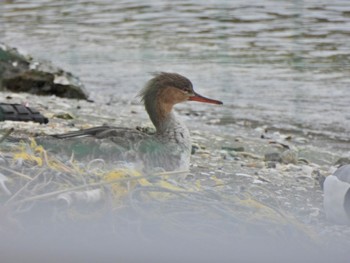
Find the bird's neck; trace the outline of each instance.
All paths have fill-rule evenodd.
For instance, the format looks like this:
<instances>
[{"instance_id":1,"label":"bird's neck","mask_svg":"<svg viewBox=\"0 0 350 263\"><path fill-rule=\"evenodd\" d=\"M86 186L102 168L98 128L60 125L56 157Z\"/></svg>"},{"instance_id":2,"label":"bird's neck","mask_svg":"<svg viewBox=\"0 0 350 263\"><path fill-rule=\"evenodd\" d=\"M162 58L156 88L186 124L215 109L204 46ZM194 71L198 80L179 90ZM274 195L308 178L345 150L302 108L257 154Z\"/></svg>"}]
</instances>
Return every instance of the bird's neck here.
<instances>
[{"instance_id":1,"label":"bird's neck","mask_svg":"<svg viewBox=\"0 0 350 263\"><path fill-rule=\"evenodd\" d=\"M164 103L160 103L156 101L156 103L150 105L146 105L146 109L152 122L157 130L157 134L164 135L178 131L179 132L184 132L188 133L186 126L178 119L176 117L172 109L173 105Z\"/></svg>"},{"instance_id":2,"label":"bird's neck","mask_svg":"<svg viewBox=\"0 0 350 263\"><path fill-rule=\"evenodd\" d=\"M158 133L160 133L165 130L167 126L171 125L174 120L176 119L172 112L172 109L173 105L164 103L162 103L157 99L151 103L146 103L145 106L146 110L148 114Z\"/></svg>"},{"instance_id":3,"label":"bird's neck","mask_svg":"<svg viewBox=\"0 0 350 263\"><path fill-rule=\"evenodd\" d=\"M155 136L159 142L161 142L165 145L170 145L170 148L174 155L180 153L180 159L181 167L186 167L183 169L188 169L191 151L191 140L189 131L183 122L177 118L176 119L176 114L172 110L172 104L170 107L167 105L159 105L158 104L156 108L154 103L153 106L149 107L148 108L146 104L146 109L157 131Z\"/></svg>"}]
</instances>

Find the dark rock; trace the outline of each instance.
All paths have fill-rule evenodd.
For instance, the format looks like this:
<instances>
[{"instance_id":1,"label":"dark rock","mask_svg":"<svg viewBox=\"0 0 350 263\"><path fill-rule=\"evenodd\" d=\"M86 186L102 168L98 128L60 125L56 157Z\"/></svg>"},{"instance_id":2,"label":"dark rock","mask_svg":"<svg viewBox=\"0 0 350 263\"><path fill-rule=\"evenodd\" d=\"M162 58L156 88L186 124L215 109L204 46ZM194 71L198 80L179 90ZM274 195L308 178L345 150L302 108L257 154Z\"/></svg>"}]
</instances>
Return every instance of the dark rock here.
<instances>
[{"instance_id":1,"label":"dark rock","mask_svg":"<svg viewBox=\"0 0 350 263\"><path fill-rule=\"evenodd\" d=\"M281 156L282 155L278 152L269 152L264 155L264 160L267 162L280 162L282 161Z\"/></svg>"},{"instance_id":2,"label":"dark rock","mask_svg":"<svg viewBox=\"0 0 350 263\"><path fill-rule=\"evenodd\" d=\"M269 168L276 168L276 162L272 162L270 161L266 163L266 167Z\"/></svg>"},{"instance_id":3,"label":"dark rock","mask_svg":"<svg viewBox=\"0 0 350 263\"><path fill-rule=\"evenodd\" d=\"M5 45L0 43L0 91L26 92L38 95L54 95L61 97L80 99L88 99L88 95L79 79L70 73L52 65L48 62L43 62L35 61L30 57L20 54L15 48L11 48Z\"/></svg>"},{"instance_id":4,"label":"dark rock","mask_svg":"<svg viewBox=\"0 0 350 263\"><path fill-rule=\"evenodd\" d=\"M192 155L196 153L196 152L199 148L200 147L196 145L192 145L191 149L191 153Z\"/></svg>"},{"instance_id":5,"label":"dark rock","mask_svg":"<svg viewBox=\"0 0 350 263\"><path fill-rule=\"evenodd\" d=\"M281 153L276 151L269 152L264 155L264 161L267 162L278 162L286 164L292 163L295 164L298 162L298 156L296 152L292 150L286 150Z\"/></svg>"}]
</instances>

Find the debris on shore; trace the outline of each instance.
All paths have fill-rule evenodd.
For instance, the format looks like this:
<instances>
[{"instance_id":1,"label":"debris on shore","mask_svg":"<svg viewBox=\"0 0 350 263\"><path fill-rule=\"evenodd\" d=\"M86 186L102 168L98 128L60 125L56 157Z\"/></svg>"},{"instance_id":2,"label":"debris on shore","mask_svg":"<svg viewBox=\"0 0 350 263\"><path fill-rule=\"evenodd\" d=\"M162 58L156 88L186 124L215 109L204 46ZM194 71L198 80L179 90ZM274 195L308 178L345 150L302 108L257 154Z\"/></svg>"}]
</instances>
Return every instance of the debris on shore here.
<instances>
[{"instance_id":1,"label":"debris on shore","mask_svg":"<svg viewBox=\"0 0 350 263\"><path fill-rule=\"evenodd\" d=\"M10 47L0 42L0 91L25 92L38 95L55 95L59 97L81 99L85 100L88 99L88 94L78 77L57 67L46 61L39 61L29 56L23 55L15 48Z\"/></svg>"}]
</instances>

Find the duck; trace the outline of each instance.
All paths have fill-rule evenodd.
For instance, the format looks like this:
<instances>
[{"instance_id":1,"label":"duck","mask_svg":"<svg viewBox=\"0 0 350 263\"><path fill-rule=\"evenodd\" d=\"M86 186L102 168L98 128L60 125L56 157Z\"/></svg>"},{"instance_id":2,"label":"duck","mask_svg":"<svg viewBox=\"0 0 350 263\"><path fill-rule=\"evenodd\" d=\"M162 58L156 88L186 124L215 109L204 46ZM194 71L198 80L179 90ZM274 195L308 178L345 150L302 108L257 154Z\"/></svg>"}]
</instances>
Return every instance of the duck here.
<instances>
[{"instance_id":1,"label":"duck","mask_svg":"<svg viewBox=\"0 0 350 263\"><path fill-rule=\"evenodd\" d=\"M51 135L55 138L62 140L70 140L83 137L97 140L99 146L97 151L94 146L94 152L101 152L105 155L118 160L141 163L144 169L148 170L157 168L163 171L188 170L190 165L191 145L191 139L189 130L184 123L178 118L173 109L176 104L191 101L220 105L223 104L221 101L208 98L201 95L194 91L192 82L186 77L177 73L161 72L154 74L139 94L149 117L155 128L155 132L151 134L139 129L123 127L117 127L105 125L62 134ZM79 143L80 146L75 148L76 153L80 151L82 143ZM89 142L84 146L89 148Z\"/></svg>"}]
</instances>

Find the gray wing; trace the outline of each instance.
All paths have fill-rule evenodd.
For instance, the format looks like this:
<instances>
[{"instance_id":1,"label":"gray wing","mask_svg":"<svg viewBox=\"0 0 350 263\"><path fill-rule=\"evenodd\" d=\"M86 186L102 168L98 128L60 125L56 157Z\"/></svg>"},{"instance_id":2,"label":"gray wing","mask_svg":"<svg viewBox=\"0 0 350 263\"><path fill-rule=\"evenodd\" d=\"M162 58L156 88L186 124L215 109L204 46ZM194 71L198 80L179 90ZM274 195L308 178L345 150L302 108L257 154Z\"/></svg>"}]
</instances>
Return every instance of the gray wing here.
<instances>
[{"instance_id":1,"label":"gray wing","mask_svg":"<svg viewBox=\"0 0 350 263\"><path fill-rule=\"evenodd\" d=\"M92 136L96 136L97 134L113 127L110 126L97 126L99 127L94 127L89 129L85 129L62 134L55 134L50 136L52 137L60 139L64 139L78 137Z\"/></svg>"},{"instance_id":2,"label":"gray wing","mask_svg":"<svg viewBox=\"0 0 350 263\"><path fill-rule=\"evenodd\" d=\"M100 141L101 143L110 141L115 143L122 147L126 148L130 148L132 144L134 144L145 139L150 138L148 134L135 129L130 128L107 126L100 126L78 131L71 132L63 134L56 134L51 136L58 139L67 139L80 138L80 140L85 137L90 137L94 138L96 142ZM90 138L86 140L91 140Z\"/></svg>"},{"instance_id":3,"label":"gray wing","mask_svg":"<svg viewBox=\"0 0 350 263\"><path fill-rule=\"evenodd\" d=\"M68 155L74 153L76 157L95 157L124 160L126 156L131 157L137 150L138 145L140 141L148 140L151 136L150 135L135 129L127 128L122 128L110 126L101 126L62 134L58 134L42 137L36 137L37 142L52 152Z\"/></svg>"}]
</instances>

